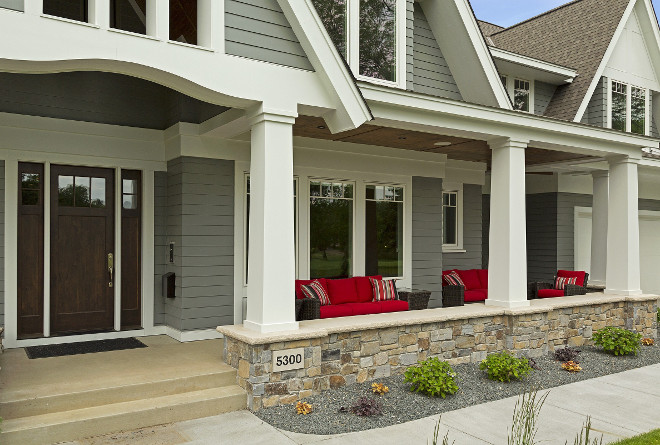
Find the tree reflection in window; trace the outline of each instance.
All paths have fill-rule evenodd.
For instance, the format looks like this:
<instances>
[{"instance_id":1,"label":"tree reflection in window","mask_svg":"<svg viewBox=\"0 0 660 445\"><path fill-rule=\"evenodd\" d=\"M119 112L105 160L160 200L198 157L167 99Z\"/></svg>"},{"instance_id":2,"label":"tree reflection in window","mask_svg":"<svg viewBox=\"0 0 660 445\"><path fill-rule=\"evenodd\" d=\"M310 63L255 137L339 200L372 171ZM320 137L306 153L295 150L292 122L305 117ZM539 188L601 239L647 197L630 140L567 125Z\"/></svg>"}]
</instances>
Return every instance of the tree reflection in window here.
<instances>
[{"instance_id":1,"label":"tree reflection in window","mask_svg":"<svg viewBox=\"0 0 660 445\"><path fill-rule=\"evenodd\" d=\"M617 130L626 131L627 111L627 85L619 82L613 81L612 84L612 128Z\"/></svg>"},{"instance_id":2,"label":"tree reflection in window","mask_svg":"<svg viewBox=\"0 0 660 445\"><path fill-rule=\"evenodd\" d=\"M391 81L396 81L396 0L360 0L360 9L359 55L360 65L359 71L361 75Z\"/></svg>"},{"instance_id":3,"label":"tree reflection in window","mask_svg":"<svg viewBox=\"0 0 660 445\"><path fill-rule=\"evenodd\" d=\"M514 110L529 112L530 110L530 82L523 80L515 79L514 86Z\"/></svg>"},{"instance_id":4,"label":"tree reflection in window","mask_svg":"<svg viewBox=\"0 0 660 445\"><path fill-rule=\"evenodd\" d=\"M21 174L21 205L39 205L40 197L40 174L36 173L29 173L25 172Z\"/></svg>"},{"instance_id":5,"label":"tree reflection in window","mask_svg":"<svg viewBox=\"0 0 660 445\"><path fill-rule=\"evenodd\" d=\"M346 31L346 0L313 0L313 3L331 39L339 52L345 59L347 58L346 49L347 34Z\"/></svg>"},{"instance_id":6,"label":"tree reflection in window","mask_svg":"<svg viewBox=\"0 0 660 445\"><path fill-rule=\"evenodd\" d=\"M344 278L350 276L352 271L353 198L353 185L348 183L312 181L310 187L310 278Z\"/></svg>"},{"instance_id":7,"label":"tree reflection in window","mask_svg":"<svg viewBox=\"0 0 660 445\"><path fill-rule=\"evenodd\" d=\"M403 277L403 187L376 185L366 185L365 217L365 271L367 275L381 275L387 277Z\"/></svg>"},{"instance_id":8,"label":"tree reflection in window","mask_svg":"<svg viewBox=\"0 0 660 445\"><path fill-rule=\"evenodd\" d=\"M106 195L105 178L96 178L72 176L58 176L58 205L65 207L81 207L104 208L106 203Z\"/></svg>"},{"instance_id":9,"label":"tree reflection in window","mask_svg":"<svg viewBox=\"0 0 660 445\"><path fill-rule=\"evenodd\" d=\"M631 89L631 132L639 134L645 134L646 132L645 118L646 110L646 90L641 88L633 87Z\"/></svg>"}]
</instances>

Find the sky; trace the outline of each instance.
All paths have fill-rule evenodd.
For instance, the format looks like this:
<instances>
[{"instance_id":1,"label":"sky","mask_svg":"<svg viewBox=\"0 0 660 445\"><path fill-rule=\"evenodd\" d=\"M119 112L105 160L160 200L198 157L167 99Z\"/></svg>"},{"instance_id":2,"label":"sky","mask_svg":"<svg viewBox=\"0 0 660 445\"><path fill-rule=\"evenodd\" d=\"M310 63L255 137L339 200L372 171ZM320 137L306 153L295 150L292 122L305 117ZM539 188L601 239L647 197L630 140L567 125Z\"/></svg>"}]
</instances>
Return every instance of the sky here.
<instances>
[{"instance_id":1,"label":"sky","mask_svg":"<svg viewBox=\"0 0 660 445\"><path fill-rule=\"evenodd\" d=\"M559 6L568 2L567 0L470 0L478 19L486 21L502 26L507 27L520 22L554 8ZM656 11L660 11L660 0L653 0L654 7Z\"/></svg>"}]
</instances>

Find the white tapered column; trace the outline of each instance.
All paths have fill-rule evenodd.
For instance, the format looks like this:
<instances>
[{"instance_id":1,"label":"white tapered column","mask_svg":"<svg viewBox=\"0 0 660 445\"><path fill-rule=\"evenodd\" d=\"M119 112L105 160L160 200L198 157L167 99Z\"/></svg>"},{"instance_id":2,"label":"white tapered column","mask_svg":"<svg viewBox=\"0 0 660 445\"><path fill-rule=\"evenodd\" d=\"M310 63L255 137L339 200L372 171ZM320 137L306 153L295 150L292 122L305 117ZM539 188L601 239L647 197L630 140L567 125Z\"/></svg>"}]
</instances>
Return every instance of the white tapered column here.
<instances>
[{"instance_id":1,"label":"white tapered column","mask_svg":"<svg viewBox=\"0 0 660 445\"><path fill-rule=\"evenodd\" d=\"M261 107L247 112L251 130L249 250L248 264L249 270L246 327L261 332L273 332L297 329L299 324L295 321L295 292L294 287L295 273L294 210L293 179L293 135L292 130L297 114L280 111L269 111Z\"/></svg>"},{"instance_id":2,"label":"white tapered column","mask_svg":"<svg viewBox=\"0 0 660 445\"><path fill-rule=\"evenodd\" d=\"M591 244L591 254L589 283L598 286L605 286L606 282L607 252L608 216L609 188L609 171L592 172L593 187L592 221Z\"/></svg>"},{"instance_id":3,"label":"white tapered column","mask_svg":"<svg viewBox=\"0 0 660 445\"><path fill-rule=\"evenodd\" d=\"M638 160L627 157L610 159L608 222L606 282L606 293L622 295L630 295L641 294L640 270L638 187Z\"/></svg>"},{"instance_id":4,"label":"white tapered column","mask_svg":"<svg viewBox=\"0 0 660 445\"><path fill-rule=\"evenodd\" d=\"M506 139L489 142L492 153L489 253L489 284L487 305L506 307L520 307L529 305L527 298L526 205L525 178L525 150L528 142Z\"/></svg>"}]
</instances>

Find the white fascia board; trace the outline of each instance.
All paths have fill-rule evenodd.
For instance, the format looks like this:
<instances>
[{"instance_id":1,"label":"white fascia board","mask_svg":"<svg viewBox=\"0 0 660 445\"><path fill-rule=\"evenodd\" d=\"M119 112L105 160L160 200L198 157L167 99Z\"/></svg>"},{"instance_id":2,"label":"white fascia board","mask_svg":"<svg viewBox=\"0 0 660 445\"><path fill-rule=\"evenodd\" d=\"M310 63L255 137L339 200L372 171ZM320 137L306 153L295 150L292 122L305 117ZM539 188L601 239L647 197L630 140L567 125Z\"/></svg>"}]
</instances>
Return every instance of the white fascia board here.
<instances>
[{"instance_id":1,"label":"white fascia board","mask_svg":"<svg viewBox=\"0 0 660 445\"><path fill-rule=\"evenodd\" d=\"M530 114L419 94L374 86L363 87L363 92L375 116L375 123L387 126L483 140L491 140L497 138L512 138L530 141L535 147L560 150L594 156L626 155L636 159L641 158L641 147L658 147L658 139L647 136L633 134Z\"/></svg>"},{"instance_id":2,"label":"white fascia board","mask_svg":"<svg viewBox=\"0 0 660 445\"><path fill-rule=\"evenodd\" d=\"M635 5L638 0L630 0L630 1L619 23L604 55L585 95L574 119L574 122L581 122L592 96L603 74L609 60L616 46L616 44L620 38L627 22L634 9Z\"/></svg>"},{"instance_id":3,"label":"white fascia board","mask_svg":"<svg viewBox=\"0 0 660 445\"><path fill-rule=\"evenodd\" d=\"M512 105L508 95L500 79L498 71L487 45L475 18L468 0L422 0L420 4L427 18L430 27L447 62L462 95L465 100L476 103L508 109L512 109Z\"/></svg>"},{"instance_id":4,"label":"white fascia board","mask_svg":"<svg viewBox=\"0 0 660 445\"><path fill-rule=\"evenodd\" d=\"M494 58L535 69L541 71L559 76L565 80L563 81L570 84L578 74L576 70L529 57L521 55L494 47L489 47Z\"/></svg>"},{"instance_id":5,"label":"white fascia board","mask_svg":"<svg viewBox=\"0 0 660 445\"><path fill-rule=\"evenodd\" d=\"M332 133L336 133L356 128L373 118L371 113L348 67L337 50L315 9L312 0L277 0L312 65L326 89L333 92L338 103L335 109L323 115Z\"/></svg>"}]
</instances>

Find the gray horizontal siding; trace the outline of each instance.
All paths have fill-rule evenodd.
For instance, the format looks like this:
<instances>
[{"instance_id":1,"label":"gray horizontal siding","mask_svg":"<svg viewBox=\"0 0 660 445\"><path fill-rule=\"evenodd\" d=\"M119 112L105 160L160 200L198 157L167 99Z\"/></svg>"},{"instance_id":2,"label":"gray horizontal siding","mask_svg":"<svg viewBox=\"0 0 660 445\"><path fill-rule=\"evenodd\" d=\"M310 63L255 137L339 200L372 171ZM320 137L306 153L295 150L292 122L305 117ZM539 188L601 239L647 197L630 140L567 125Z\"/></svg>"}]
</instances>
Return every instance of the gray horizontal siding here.
<instances>
[{"instance_id":1,"label":"gray horizontal siding","mask_svg":"<svg viewBox=\"0 0 660 445\"><path fill-rule=\"evenodd\" d=\"M591 98L582 119L582 123L586 123L592 125L602 127L606 127L607 123L607 78L601 77Z\"/></svg>"},{"instance_id":2,"label":"gray horizontal siding","mask_svg":"<svg viewBox=\"0 0 660 445\"><path fill-rule=\"evenodd\" d=\"M534 81L534 113L538 115L544 115L545 112L555 92L557 87L554 85L546 83L539 81Z\"/></svg>"},{"instance_id":3,"label":"gray horizontal siding","mask_svg":"<svg viewBox=\"0 0 660 445\"><path fill-rule=\"evenodd\" d=\"M558 222L557 215L557 192L527 195L526 203L527 211L526 223L527 227L527 253L528 281L538 281L551 279L557 271L557 226Z\"/></svg>"},{"instance_id":4,"label":"gray horizontal siding","mask_svg":"<svg viewBox=\"0 0 660 445\"><path fill-rule=\"evenodd\" d=\"M0 0L0 8L4 8L19 11L24 11L24 0Z\"/></svg>"},{"instance_id":5,"label":"gray horizontal siding","mask_svg":"<svg viewBox=\"0 0 660 445\"><path fill-rule=\"evenodd\" d=\"M168 162L168 195L167 206L168 210L167 239L175 243L175 263L166 267L177 274L176 284L177 298L166 302L167 307L166 316L167 323L182 331L209 329L225 324L233 324L234 264L234 162L230 161L183 157Z\"/></svg>"},{"instance_id":6,"label":"gray horizontal siding","mask_svg":"<svg viewBox=\"0 0 660 445\"><path fill-rule=\"evenodd\" d=\"M314 70L285 16L276 0L225 0L225 42L226 52L230 54L307 70Z\"/></svg>"},{"instance_id":7,"label":"gray horizontal siding","mask_svg":"<svg viewBox=\"0 0 660 445\"><path fill-rule=\"evenodd\" d=\"M4 245L4 237L5 229L4 225L5 217L4 219L5 199L5 161L0 159L0 326L4 326L5 303L4 292L4 272L5 268Z\"/></svg>"},{"instance_id":8,"label":"gray horizontal siding","mask_svg":"<svg viewBox=\"0 0 660 445\"><path fill-rule=\"evenodd\" d=\"M483 194L482 197L482 269L488 269L488 265L489 257L488 253L489 251L489 235L490 213L490 194Z\"/></svg>"},{"instance_id":9,"label":"gray horizontal siding","mask_svg":"<svg viewBox=\"0 0 660 445\"><path fill-rule=\"evenodd\" d=\"M658 99L654 99L655 92L650 92L649 99L649 113L651 121L651 136L658 138L660 138L660 133L658 129L657 122L657 118L654 112L653 105L653 101Z\"/></svg>"},{"instance_id":10,"label":"gray horizontal siding","mask_svg":"<svg viewBox=\"0 0 660 445\"><path fill-rule=\"evenodd\" d=\"M482 187L478 185L464 184L463 189L463 247L466 253L444 253L443 258L443 270L456 269L477 269L481 268L482 260L482 226L483 222L482 217Z\"/></svg>"},{"instance_id":11,"label":"gray horizontal siding","mask_svg":"<svg viewBox=\"0 0 660 445\"><path fill-rule=\"evenodd\" d=\"M660 211L660 200L642 199L640 199L638 204L639 206L639 210L644 211Z\"/></svg>"},{"instance_id":12,"label":"gray horizontal siding","mask_svg":"<svg viewBox=\"0 0 660 445\"><path fill-rule=\"evenodd\" d=\"M413 62L413 75L414 81L412 90L416 92L453 99L462 100L462 96L434 35L430 28L421 6L415 3L414 8Z\"/></svg>"},{"instance_id":13,"label":"gray horizontal siding","mask_svg":"<svg viewBox=\"0 0 660 445\"><path fill-rule=\"evenodd\" d=\"M421 177L412 177L412 235L413 239L412 252L412 284L413 288L423 289L432 291L429 307L440 307L442 303L441 293L442 289L442 269L443 265L442 246L442 179Z\"/></svg>"},{"instance_id":14,"label":"gray horizontal siding","mask_svg":"<svg viewBox=\"0 0 660 445\"><path fill-rule=\"evenodd\" d=\"M413 53L414 37L414 0L407 0L406 5L406 88L413 91L414 81L414 57Z\"/></svg>"},{"instance_id":15,"label":"gray horizontal siding","mask_svg":"<svg viewBox=\"0 0 660 445\"><path fill-rule=\"evenodd\" d=\"M167 232L167 172L155 172L154 179L154 281L154 324L161 325L165 323L166 315L166 298L162 297L162 275L167 272L168 247Z\"/></svg>"}]
</instances>

